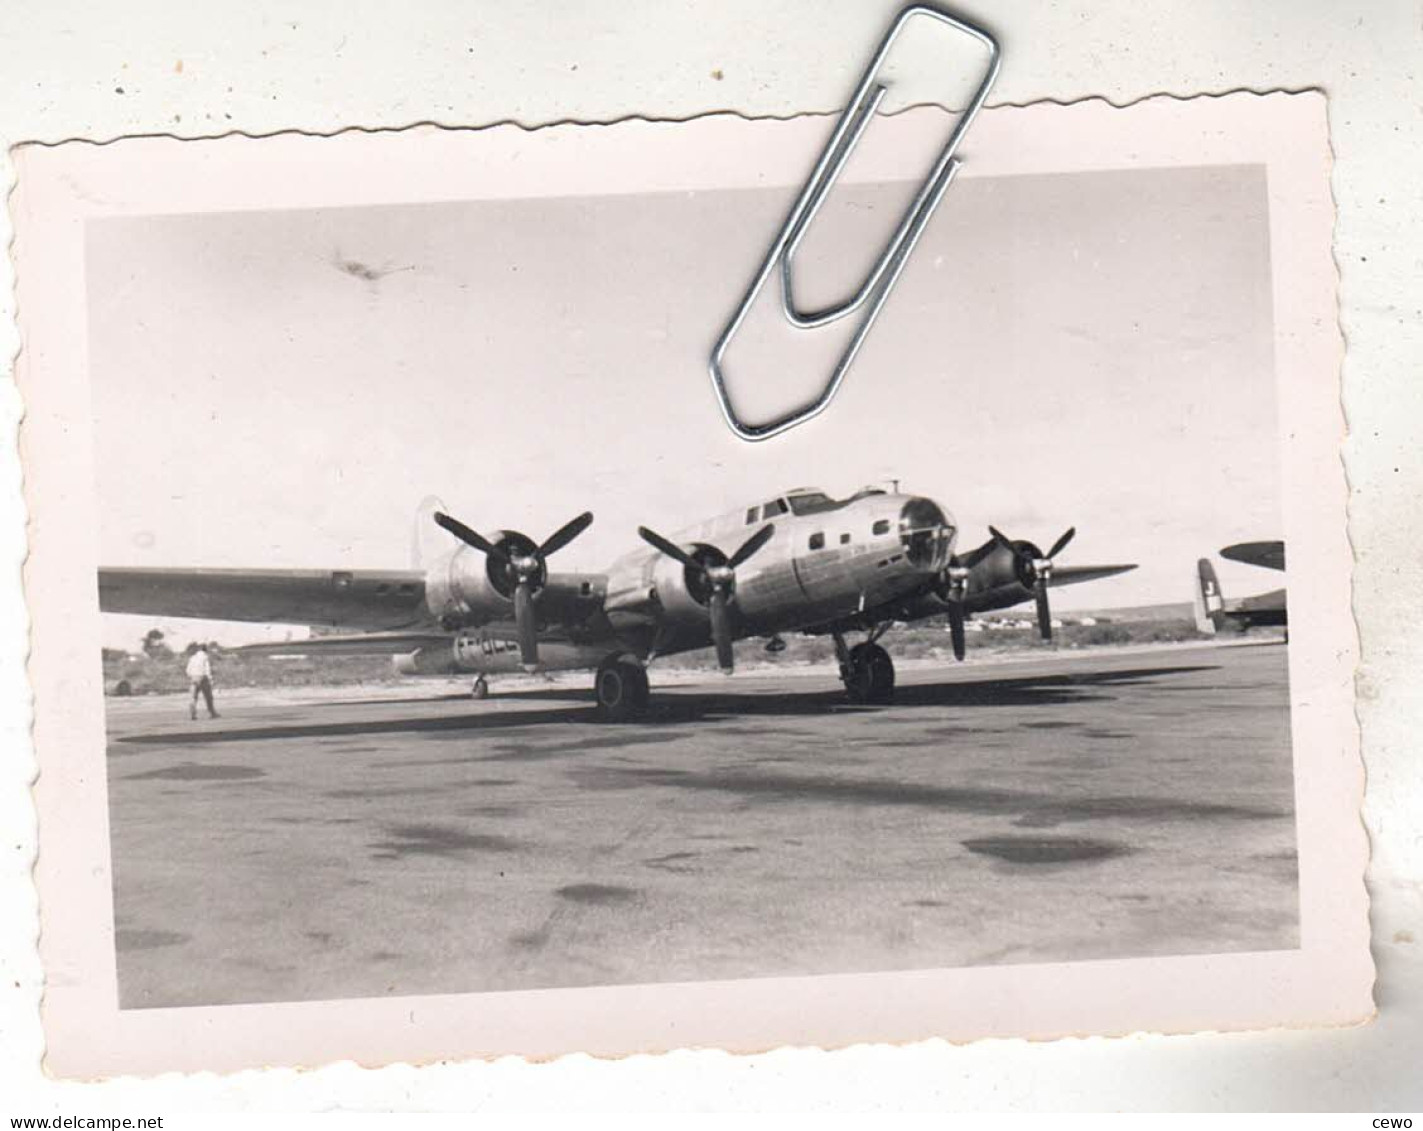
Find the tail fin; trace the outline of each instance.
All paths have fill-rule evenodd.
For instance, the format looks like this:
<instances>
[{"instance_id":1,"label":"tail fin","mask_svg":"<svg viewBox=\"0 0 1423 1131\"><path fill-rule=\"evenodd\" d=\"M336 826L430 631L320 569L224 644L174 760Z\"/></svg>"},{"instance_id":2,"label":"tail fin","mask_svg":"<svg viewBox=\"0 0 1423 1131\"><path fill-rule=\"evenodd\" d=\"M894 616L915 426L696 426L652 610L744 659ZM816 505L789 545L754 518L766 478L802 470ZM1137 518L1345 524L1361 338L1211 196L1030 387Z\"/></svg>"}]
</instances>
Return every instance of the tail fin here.
<instances>
[{"instance_id":1,"label":"tail fin","mask_svg":"<svg viewBox=\"0 0 1423 1131\"><path fill-rule=\"evenodd\" d=\"M1197 576L1194 597L1194 609L1196 626L1200 632L1213 635L1221 625L1224 601L1216 574L1210 561L1203 558L1197 562Z\"/></svg>"},{"instance_id":2,"label":"tail fin","mask_svg":"<svg viewBox=\"0 0 1423 1131\"><path fill-rule=\"evenodd\" d=\"M412 529L411 565L416 570L424 570L442 553L446 553L452 544L448 535L433 521L435 512L447 510L438 497L432 495L424 498L417 508Z\"/></svg>"}]
</instances>

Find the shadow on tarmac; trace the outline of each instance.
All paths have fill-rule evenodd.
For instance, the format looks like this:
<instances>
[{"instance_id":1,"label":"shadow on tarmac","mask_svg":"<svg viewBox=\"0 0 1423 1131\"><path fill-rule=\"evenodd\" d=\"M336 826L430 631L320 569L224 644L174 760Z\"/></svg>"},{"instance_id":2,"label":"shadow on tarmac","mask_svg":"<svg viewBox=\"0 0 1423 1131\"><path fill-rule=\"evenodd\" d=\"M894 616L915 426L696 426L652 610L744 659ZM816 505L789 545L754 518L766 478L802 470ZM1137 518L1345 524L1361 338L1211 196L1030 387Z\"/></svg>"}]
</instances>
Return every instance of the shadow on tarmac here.
<instances>
[{"instance_id":1,"label":"shadow on tarmac","mask_svg":"<svg viewBox=\"0 0 1423 1131\"><path fill-rule=\"evenodd\" d=\"M898 687L893 705L863 706L848 704L841 689L800 692L756 692L656 689L644 719L621 726L632 730L671 727L730 718L766 716L785 717L894 712L924 708L961 707L1032 707L1113 701L1112 688L1162 684L1167 677L1217 669L1216 665L1197 664L1007 678L988 678ZM464 731L496 731L560 723L585 724L593 718L593 706L573 706L567 688L513 692L498 697L498 701L557 702L560 706L471 712L449 715L344 720L330 723L300 723L131 735L116 739L122 744L179 745L404 733ZM390 700L361 704L365 706L390 705ZM441 702L425 698L418 703Z\"/></svg>"}]
</instances>

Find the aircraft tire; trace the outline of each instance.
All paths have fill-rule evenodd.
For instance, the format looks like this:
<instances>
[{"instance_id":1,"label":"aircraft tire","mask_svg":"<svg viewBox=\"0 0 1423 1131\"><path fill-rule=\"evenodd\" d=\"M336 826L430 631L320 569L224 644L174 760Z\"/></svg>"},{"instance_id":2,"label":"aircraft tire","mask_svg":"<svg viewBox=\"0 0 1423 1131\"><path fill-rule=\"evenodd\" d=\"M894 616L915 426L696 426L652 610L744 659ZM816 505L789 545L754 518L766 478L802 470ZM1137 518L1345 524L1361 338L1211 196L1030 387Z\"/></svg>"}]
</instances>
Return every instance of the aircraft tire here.
<instances>
[{"instance_id":1,"label":"aircraft tire","mask_svg":"<svg viewBox=\"0 0 1423 1131\"><path fill-rule=\"evenodd\" d=\"M893 662L888 652L877 644L861 643L850 650L845 685L851 702L859 704L883 704L893 701L895 678Z\"/></svg>"},{"instance_id":2,"label":"aircraft tire","mask_svg":"<svg viewBox=\"0 0 1423 1131\"><path fill-rule=\"evenodd\" d=\"M598 719L607 722L621 722L633 720L645 710L649 697L649 687L646 670L639 664L618 658L611 658L600 665L595 676L595 692Z\"/></svg>"}]
</instances>

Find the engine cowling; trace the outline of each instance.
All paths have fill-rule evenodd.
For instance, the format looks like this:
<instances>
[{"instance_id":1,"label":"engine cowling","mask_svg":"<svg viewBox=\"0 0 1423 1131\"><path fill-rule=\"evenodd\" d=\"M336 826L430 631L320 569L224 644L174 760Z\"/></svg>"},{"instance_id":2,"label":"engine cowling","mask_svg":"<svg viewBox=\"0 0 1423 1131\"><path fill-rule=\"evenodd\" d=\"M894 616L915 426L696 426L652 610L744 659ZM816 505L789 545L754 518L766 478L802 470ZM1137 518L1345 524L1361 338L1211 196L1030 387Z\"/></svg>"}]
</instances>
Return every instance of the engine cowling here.
<instances>
[{"instance_id":1,"label":"engine cowling","mask_svg":"<svg viewBox=\"0 0 1423 1131\"><path fill-rule=\"evenodd\" d=\"M426 581L426 604L432 614L448 627L483 624L497 617L510 615L513 608L513 595L517 580L506 559L488 555L466 547L459 547L446 560L429 569ZM489 538L490 542L507 551L509 556L524 556L538 548L531 538L518 531L502 529ZM546 581L546 569L540 560L538 575L533 579L535 591Z\"/></svg>"},{"instance_id":2,"label":"engine cowling","mask_svg":"<svg viewBox=\"0 0 1423 1131\"><path fill-rule=\"evenodd\" d=\"M652 586L666 618L673 623L701 626L707 623L707 611L711 596L711 586L703 572L693 570L684 564L665 556L658 559L652 574ZM716 547L705 543L695 543L688 547L689 554L698 561L710 565L726 565L727 555Z\"/></svg>"},{"instance_id":3,"label":"engine cowling","mask_svg":"<svg viewBox=\"0 0 1423 1131\"><path fill-rule=\"evenodd\" d=\"M1025 562L1041 556L1041 552L1032 543L1020 540L1013 542L1015 552L995 543L989 552L969 569L966 584L966 591L969 595L1017 586L1027 593L1031 591L1034 579Z\"/></svg>"}]
</instances>

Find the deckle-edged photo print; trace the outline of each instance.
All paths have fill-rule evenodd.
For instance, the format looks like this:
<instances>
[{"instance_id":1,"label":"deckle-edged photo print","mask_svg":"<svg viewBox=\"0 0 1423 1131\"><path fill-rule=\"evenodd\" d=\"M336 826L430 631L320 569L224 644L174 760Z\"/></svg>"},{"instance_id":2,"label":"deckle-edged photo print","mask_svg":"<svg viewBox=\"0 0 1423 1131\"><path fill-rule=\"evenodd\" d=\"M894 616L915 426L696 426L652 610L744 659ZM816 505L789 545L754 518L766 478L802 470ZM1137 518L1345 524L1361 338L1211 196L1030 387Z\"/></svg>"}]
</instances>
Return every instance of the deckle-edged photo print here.
<instances>
[{"instance_id":1,"label":"deckle-edged photo print","mask_svg":"<svg viewBox=\"0 0 1423 1131\"><path fill-rule=\"evenodd\" d=\"M689 122L118 143L21 149L15 206L28 494L45 997L50 1070L70 1074L658 1049L1357 1023L1371 1013L1343 476L1327 137L1320 96L1237 97L985 110L956 177L828 411L784 436L748 445L726 428L707 377L707 355L828 131L827 120ZM897 223L951 117L927 106L877 120L809 229L793 270L807 308L851 293ZM854 327L791 328L770 287L726 355L730 393L746 419L771 417L822 386Z\"/></svg>"}]
</instances>

